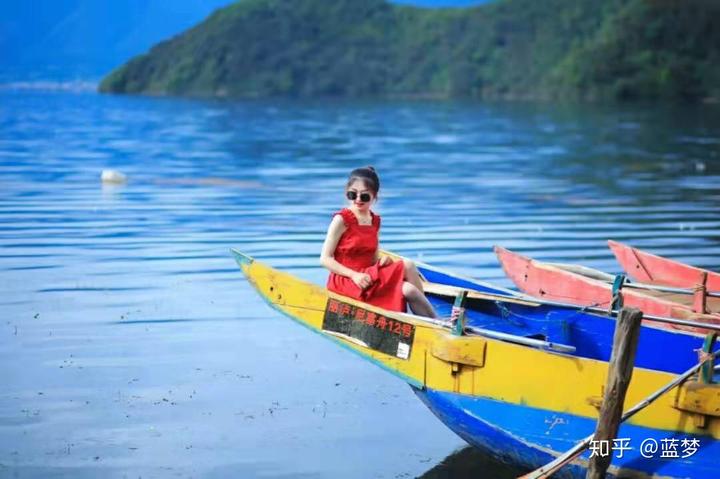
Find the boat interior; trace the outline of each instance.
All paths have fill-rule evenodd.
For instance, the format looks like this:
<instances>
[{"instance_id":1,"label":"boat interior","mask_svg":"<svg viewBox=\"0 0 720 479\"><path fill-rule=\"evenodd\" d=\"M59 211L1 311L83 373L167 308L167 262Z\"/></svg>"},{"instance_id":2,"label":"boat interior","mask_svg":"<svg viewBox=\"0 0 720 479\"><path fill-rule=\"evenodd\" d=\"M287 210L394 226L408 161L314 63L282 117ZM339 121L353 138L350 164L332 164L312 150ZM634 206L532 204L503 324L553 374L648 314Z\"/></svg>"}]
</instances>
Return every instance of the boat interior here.
<instances>
[{"instance_id":1,"label":"boat interior","mask_svg":"<svg viewBox=\"0 0 720 479\"><path fill-rule=\"evenodd\" d=\"M481 334L485 331L507 335L501 339L522 344L527 339L571 347L562 354L603 361L610 360L616 318L585 311L581 308L549 306L523 297L477 291L469 288L465 304L465 324L470 329L469 334ZM642 325L636 356L636 367L675 373L683 372L698 362L698 350L702 348L706 337L702 335L657 327L653 325ZM427 282L425 286L426 296L441 318L450 318L457 293L465 288L452 285ZM711 350L719 349L716 345L712 345ZM453 282L449 276L445 281Z\"/></svg>"}]
</instances>

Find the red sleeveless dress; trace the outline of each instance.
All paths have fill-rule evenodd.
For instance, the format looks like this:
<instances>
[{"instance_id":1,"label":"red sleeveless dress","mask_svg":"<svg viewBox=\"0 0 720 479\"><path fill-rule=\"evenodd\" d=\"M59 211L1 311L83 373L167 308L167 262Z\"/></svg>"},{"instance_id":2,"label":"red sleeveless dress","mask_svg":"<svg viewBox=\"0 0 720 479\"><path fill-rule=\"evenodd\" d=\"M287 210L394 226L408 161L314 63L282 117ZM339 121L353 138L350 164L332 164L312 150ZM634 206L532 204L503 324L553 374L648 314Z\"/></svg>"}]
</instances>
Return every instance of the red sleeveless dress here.
<instances>
[{"instance_id":1,"label":"red sleeveless dress","mask_svg":"<svg viewBox=\"0 0 720 479\"><path fill-rule=\"evenodd\" d=\"M372 278L372 284L363 291L349 278L331 272L327 282L327 289L336 293L356 299L388 310L402 312L406 312L406 303L402 290L402 286L404 279L404 266L402 261L396 261L381 267L375 262L375 254L378 248L378 234L380 227L380 217L371 211L372 225L359 225L357 218L353 212L346 208L334 214L341 215L346 226L346 230L341 237L335 249L334 257L336 261L353 270L366 273Z\"/></svg>"}]
</instances>

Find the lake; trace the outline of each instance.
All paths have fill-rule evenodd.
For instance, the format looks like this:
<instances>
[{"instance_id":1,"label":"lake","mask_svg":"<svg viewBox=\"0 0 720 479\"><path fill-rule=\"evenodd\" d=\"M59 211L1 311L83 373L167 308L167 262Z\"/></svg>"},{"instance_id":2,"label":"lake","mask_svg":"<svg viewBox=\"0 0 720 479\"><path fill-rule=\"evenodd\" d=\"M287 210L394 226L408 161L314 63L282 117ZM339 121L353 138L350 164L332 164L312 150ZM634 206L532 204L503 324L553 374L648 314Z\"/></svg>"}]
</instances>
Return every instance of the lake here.
<instances>
[{"instance_id":1,"label":"lake","mask_svg":"<svg viewBox=\"0 0 720 479\"><path fill-rule=\"evenodd\" d=\"M460 478L512 478L519 472L481 456L446 428L420 402L405 383L270 310L243 278L228 250L233 246L274 266L322 285L327 277L317 258L332 213L343 207L343 188L349 170L374 164L382 181L377 211L383 216L381 243L385 248L458 272L509 287L491 249L496 243L547 261L577 262L615 273L619 269L604 241L612 238L703 267L720 270L720 106L498 104L438 102L260 101L233 102L103 96L88 92L6 90L0 91L0 381L0 477L67 477ZM99 173L111 167L128 175L127 185L101 185Z\"/></svg>"}]
</instances>

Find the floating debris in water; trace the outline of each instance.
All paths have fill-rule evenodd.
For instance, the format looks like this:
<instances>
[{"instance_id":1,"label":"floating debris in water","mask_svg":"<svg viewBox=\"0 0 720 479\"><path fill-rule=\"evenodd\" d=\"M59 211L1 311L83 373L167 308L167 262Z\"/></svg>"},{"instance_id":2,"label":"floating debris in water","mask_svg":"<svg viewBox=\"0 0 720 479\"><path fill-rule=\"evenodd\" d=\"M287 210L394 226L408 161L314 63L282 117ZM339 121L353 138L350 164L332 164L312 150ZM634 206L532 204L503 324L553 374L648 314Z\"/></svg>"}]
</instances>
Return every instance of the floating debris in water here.
<instances>
[{"instance_id":1,"label":"floating debris in water","mask_svg":"<svg viewBox=\"0 0 720 479\"><path fill-rule=\"evenodd\" d=\"M103 170L101 174L101 179L102 183L115 184L127 183L127 176L124 174L116 170Z\"/></svg>"}]
</instances>

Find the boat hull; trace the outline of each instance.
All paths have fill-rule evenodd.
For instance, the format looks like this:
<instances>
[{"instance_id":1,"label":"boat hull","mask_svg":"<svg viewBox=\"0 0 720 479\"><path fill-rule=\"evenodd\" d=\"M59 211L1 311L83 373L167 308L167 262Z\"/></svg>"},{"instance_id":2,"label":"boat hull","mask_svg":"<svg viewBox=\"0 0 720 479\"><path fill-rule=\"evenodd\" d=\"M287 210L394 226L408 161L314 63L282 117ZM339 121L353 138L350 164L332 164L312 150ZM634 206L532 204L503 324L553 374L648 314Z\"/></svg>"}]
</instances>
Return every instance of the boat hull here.
<instances>
[{"instance_id":1,"label":"boat hull","mask_svg":"<svg viewBox=\"0 0 720 479\"><path fill-rule=\"evenodd\" d=\"M625 244L610 240L608 244L625 272L632 278L638 282L684 288L694 288L703 283L703 275L708 274L704 285L708 291L720 292L720 274L707 270L688 265L643 251Z\"/></svg>"},{"instance_id":2,"label":"boat hull","mask_svg":"<svg viewBox=\"0 0 720 479\"><path fill-rule=\"evenodd\" d=\"M476 335L454 335L448 329L415 316L384 310L340 296L235 252L236 258L249 283L271 307L306 327L407 382L445 424L469 442L506 461L533 467L543 464L592 431L607 378L608 364L604 361L546 351L538 348ZM670 394L665 394L630 419L628 425L651 437L670 435L703 438L703 448L718 457L717 443L720 438L720 417L713 410L720 410L720 389L691 381ZM673 380L676 376L665 371L636 368L626 396L625 408L638 403ZM629 464L626 469L653 469L654 477L706 478L703 461L680 461L670 466ZM696 390L709 396L700 400L706 422L701 425L694 422L697 405L692 401ZM574 461L564 473L571 477L581 477L587 463L581 458Z\"/></svg>"},{"instance_id":3,"label":"boat hull","mask_svg":"<svg viewBox=\"0 0 720 479\"><path fill-rule=\"evenodd\" d=\"M496 254L506 274L523 292L538 298L583 306L609 308L613 302L612 286L606 282L547 264L542 263L500 247L495 247ZM720 325L720 315L696 315L690 306L651 295L626 287L622 292L624 306L640 308L645 314L682 319L696 319L702 317L702 321ZM658 327L676 329L706 334L706 329L688 326L655 322L644 320L648 324L652 323Z\"/></svg>"},{"instance_id":4,"label":"boat hull","mask_svg":"<svg viewBox=\"0 0 720 479\"><path fill-rule=\"evenodd\" d=\"M502 461L533 469L548 463L592 433L595 428L595 420L562 412L542 409L485 398L468 396L449 392L413 388L416 394L444 424L469 443ZM622 451L622 458L618 458L619 450L613 453L612 465L609 471L611 477L636 478L656 477L661 478L716 479L719 475L717 462L720 455L720 443L712 438L699 437L700 447L690 457L662 458L660 449L650 457L643 457L640 448L644 442L655 441L659 448L664 444L671 444L676 438L678 457L692 451L681 446L681 440L691 437L668 430L661 430L622 424L617 437L630 440L624 444L633 449ZM587 450L574 464L563 469L552 477L584 479L591 452Z\"/></svg>"}]
</instances>

